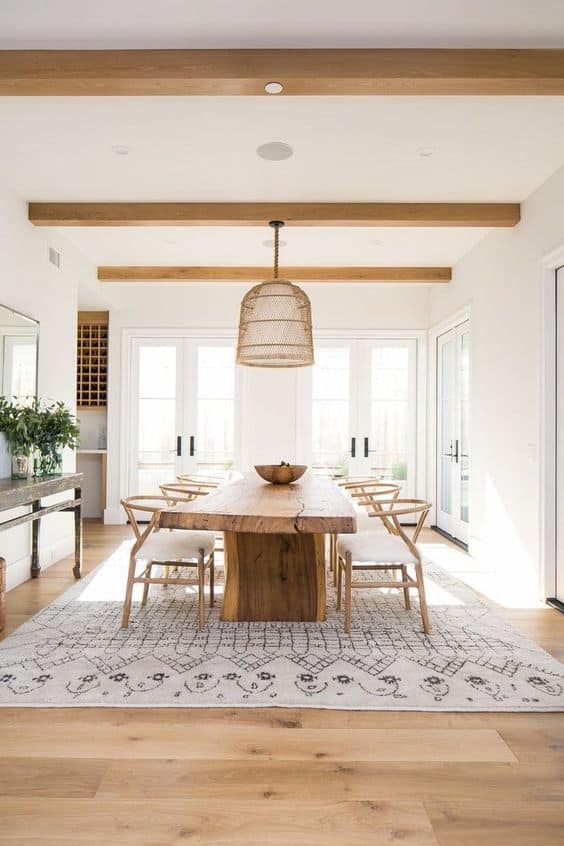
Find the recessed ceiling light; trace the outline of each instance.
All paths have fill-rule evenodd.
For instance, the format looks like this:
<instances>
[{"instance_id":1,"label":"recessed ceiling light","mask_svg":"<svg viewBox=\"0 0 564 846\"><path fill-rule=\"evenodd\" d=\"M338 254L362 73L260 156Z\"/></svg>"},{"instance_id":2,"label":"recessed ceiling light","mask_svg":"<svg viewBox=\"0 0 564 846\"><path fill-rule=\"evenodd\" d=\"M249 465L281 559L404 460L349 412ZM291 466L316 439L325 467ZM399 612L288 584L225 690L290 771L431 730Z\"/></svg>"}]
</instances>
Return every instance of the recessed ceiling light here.
<instances>
[{"instance_id":1,"label":"recessed ceiling light","mask_svg":"<svg viewBox=\"0 0 564 846\"><path fill-rule=\"evenodd\" d=\"M129 147L122 145L112 145L111 150L114 154L122 156L128 155L130 151Z\"/></svg>"},{"instance_id":2,"label":"recessed ceiling light","mask_svg":"<svg viewBox=\"0 0 564 846\"><path fill-rule=\"evenodd\" d=\"M293 154L293 150L291 146L284 142L275 141L265 143L259 146L256 151L258 156L266 160L273 161L280 161L290 158Z\"/></svg>"},{"instance_id":3,"label":"recessed ceiling light","mask_svg":"<svg viewBox=\"0 0 564 846\"><path fill-rule=\"evenodd\" d=\"M264 87L265 92L269 94L278 94L283 91L283 87L282 83L275 81L269 81Z\"/></svg>"},{"instance_id":4,"label":"recessed ceiling light","mask_svg":"<svg viewBox=\"0 0 564 846\"><path fill-rule=\"evenodd\" d=\"M274 239L268 239L263 241L262 240L262 245L267 248L272 249L274 246ZM287 242L283 240L279 240L279 247L283 247L287 246Z\"/></svg>"},{"instance_id":5,"label":"recessed ceiling light","mask_svg":"<svg viewBox=\"0 0 564 846\"><path fill-rule=\"evenodd\" d=\"M434 154L435 150L431 147L427 147L423 146L424 147L419 147L417 150L418 155L423 158L428 158L432 156Z\"/></svg>"}]
</instances>

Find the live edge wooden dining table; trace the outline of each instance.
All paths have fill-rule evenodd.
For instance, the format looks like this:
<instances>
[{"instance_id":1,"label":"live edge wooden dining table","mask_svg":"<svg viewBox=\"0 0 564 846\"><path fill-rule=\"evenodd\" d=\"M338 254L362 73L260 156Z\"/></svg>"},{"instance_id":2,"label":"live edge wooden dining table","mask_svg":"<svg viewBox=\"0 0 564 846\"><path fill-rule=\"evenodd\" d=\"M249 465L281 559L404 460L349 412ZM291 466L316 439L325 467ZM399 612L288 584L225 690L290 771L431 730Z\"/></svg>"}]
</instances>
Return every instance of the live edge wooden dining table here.
<instances>
[{"instance_id":1,"label":"live edge wooden dining table","mask_svg":"<svg viewBox=\"0 0 564 846\"><path fill-rule=\"evenodd\" d=\"M224 485L208 495L163 511L160 518L160 528L167 528L220 531L224 533L225 565L225 579L222 619L226 621L324 621L326 614L325 534L352 533L357 530L354 509L337 485L329 479L308 474L297 482L289 485L267 484L252 473L239 480Z\"/></svg>"}]
</instances>

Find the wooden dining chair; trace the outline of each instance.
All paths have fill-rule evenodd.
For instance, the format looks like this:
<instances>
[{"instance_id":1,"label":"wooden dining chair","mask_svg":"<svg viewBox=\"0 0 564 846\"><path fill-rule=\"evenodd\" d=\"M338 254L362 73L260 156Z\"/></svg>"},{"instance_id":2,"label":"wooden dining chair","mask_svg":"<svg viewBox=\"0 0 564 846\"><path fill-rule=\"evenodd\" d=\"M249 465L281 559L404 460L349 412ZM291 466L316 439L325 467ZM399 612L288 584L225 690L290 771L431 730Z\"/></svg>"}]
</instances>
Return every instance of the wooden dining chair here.
<instances>
[{"instance_id":1,"label":"wooden dining chair","mask_svg":"<svg viewBox=\"0 0 564 846\"><path fill-rule=\"evenodd\" d=\"M210 494L217 489L218 485L211 486L211 484L205 483L203 488L193 481L187 481L189 476L180 476L176 478L183 480L172 483L161 484L160 489L163 495L180 502L193 500L193 499ZM224 538L222 532L216 532L215 535L216 540L215 549L220 552L224 552Z\"/></svg>"},{"instance_id":2,"label":"wooden dining chair","mask_svg":"<svg viewBox=\"0 0 564 846\"><path fill-rule=\"evenodd\" d=\"M159 520L161 511L175 503L169 496L146 496L140 495L123 498L121 504L133 529L135 540L130 557L121 628L128 628L134 584L143 584L142 607L146 605L150 584L198 586L199 630L203 629L205 621L205 571L209 570L210 607L214 606L214 554L215 540L213 532L184 530L159 530ZM177 568L197 568L197 578L170 577L170 566ZM151 569L156 566L165 568L162 575L154 576ZM140 523L141 517L150 519L145 526ZM136 572L139 561L143 565L140 574Z\"/></svg>"},{"instance_id":3,"label":"wooden dining chair","mask_svg":"<svg viewBox=\"0 0 564 846\"><path fill-rule=\"evenodd\" d=\"M208 488L204 489L194 483L181 481L179 482L164 483L159 485L162 495L170 499L171 502L191 501L199 497L208 495L212 489Z\"/></svg>"},{"instance_id":4,"label":"wooden dining chair","mask_svg":"<svg viewBox=\"0 0 564 846\"><path fill-rule=\"evenodd\" d=\"M378 501L378 510L370 513L369 519L383 520L393 528L391 533L361 532L357 534L339 535L337 542L337 610L340 610L344 577L344 633L351 633L352 588L394 588L403 590L405 606L408 611L411 606L409 592L411 587L418 591L424 633L428 634L430 630L429 616L426 602L422 558L416 542L432 505L425 500L392 498ZM390 571L401 574L400 579L371 581L363 580L353 581L354 570L367 571ZM407 534L398 518L408 515L419 515L411 539ZM409 574L408 567L413 569L414 577Z\"/></svg>"},{"instance_id":5,"label":"wooden dining chair","mask_svg":"<svg viewBox=\"0 0 564 846\"><path fill-rule=\"evenodd\" d=\"M177 483L188 484L194 488L208 491L216 489L226 481L218 477L209 477L196 474L179 474L177 477Z\"/></svg>"},{"instance_id":6,"label":"wooden dining chair","mask_svg":"<svg viewBox=\"0 0 564 846\"><path fill-rule=\"evenodd\" d=\"M397 498L402 488L398 484L383 482L372 479L363 478L347 484L346 494L353 502L357 527L357 532L366 531L391 531L391 526L384 521L371 521L369 514L379 510L378 501L383 498ZM329 568L333 575L333 585L337 587L337 553L336 549L337 535L333 533L330 537L329 558Z\"/></svg>"},{"instance_id":7,"label":"wooden dining chair","mask_svg":"<svg viewBox=\"0 0 564 846\"><path fill-rule=\"evenodd\" d=\"M348 491L348 496L352 499L356 511L360 516L360 520L357 520L358 531L387 530L390 534L394 533L393 524L383 515L381 502L387 498L397 500L401 493L401 484L389 482L373 482ZM373 514L381 514L381 521L375 521L370 519Z\"/></svg>"},{"instance_id":8,"label":"wooden dining chair","mask_svg":"<svg viewBox=\"0 0 564 846\"><path fill-rule=\"evenodd\" d=\"M338 486L346 492L350 490L358 488L364 484L377 483L383 480L377 476L349 476L351 477L336 478L334 480Z\"/></svg>"}]
</instances>

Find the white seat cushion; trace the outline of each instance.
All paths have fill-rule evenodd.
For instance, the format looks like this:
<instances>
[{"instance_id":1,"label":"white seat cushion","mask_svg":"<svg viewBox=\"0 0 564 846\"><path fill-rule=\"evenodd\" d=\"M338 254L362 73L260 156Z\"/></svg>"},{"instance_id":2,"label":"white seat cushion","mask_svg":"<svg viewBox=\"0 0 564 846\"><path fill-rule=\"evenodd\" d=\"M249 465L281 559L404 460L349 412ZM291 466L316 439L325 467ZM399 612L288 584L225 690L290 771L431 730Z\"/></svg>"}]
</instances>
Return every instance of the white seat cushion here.
<instances>
[{"instance_id":1,"label":"white seat cushion","mask_svg":"<svg viewBox=\"0 0 564 846\"><path fill-rule=\"evenodd\" d=\"M371 532L362 532L355 534L338 536L337 551L343 555L347 552L351 553L353 562L364 563L417 563L415 558L408 547L400 537L387 533L383 534Z\"/></svg>"},{"instance_id":2,"label":"white seat cushion","mask_svg":"<svg viewBox=\"0 0 564 846\"><path fill-rule=\"evenodd\" d=\"M202 549L207 557L214 549L215 538L213 532L184 530L161 530L157 532L152 532L136 554L136 558L148 561L163 562L185 561L197 560Z\"/></svg>"}]
</instances>

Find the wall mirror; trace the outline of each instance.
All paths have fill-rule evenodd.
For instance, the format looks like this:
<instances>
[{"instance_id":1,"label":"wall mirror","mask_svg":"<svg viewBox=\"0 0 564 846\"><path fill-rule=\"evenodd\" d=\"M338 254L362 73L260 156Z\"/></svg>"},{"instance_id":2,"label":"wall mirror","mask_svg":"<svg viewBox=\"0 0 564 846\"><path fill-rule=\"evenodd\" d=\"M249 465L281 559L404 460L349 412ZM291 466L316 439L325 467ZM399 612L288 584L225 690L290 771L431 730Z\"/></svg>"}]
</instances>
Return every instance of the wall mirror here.
<instances>
[{"instance_id":1,"label":"wall mirror","mask_svg":"<svg viewBox=\"0 0 564 846\"><path fill-rule=\"evenodd\" d=\"M5 306L0 305L0 393L10 399L16 398L22 401L37 395L37 379L39 323L28 316L19 313Z\"/></svg>"}]
</instances>

